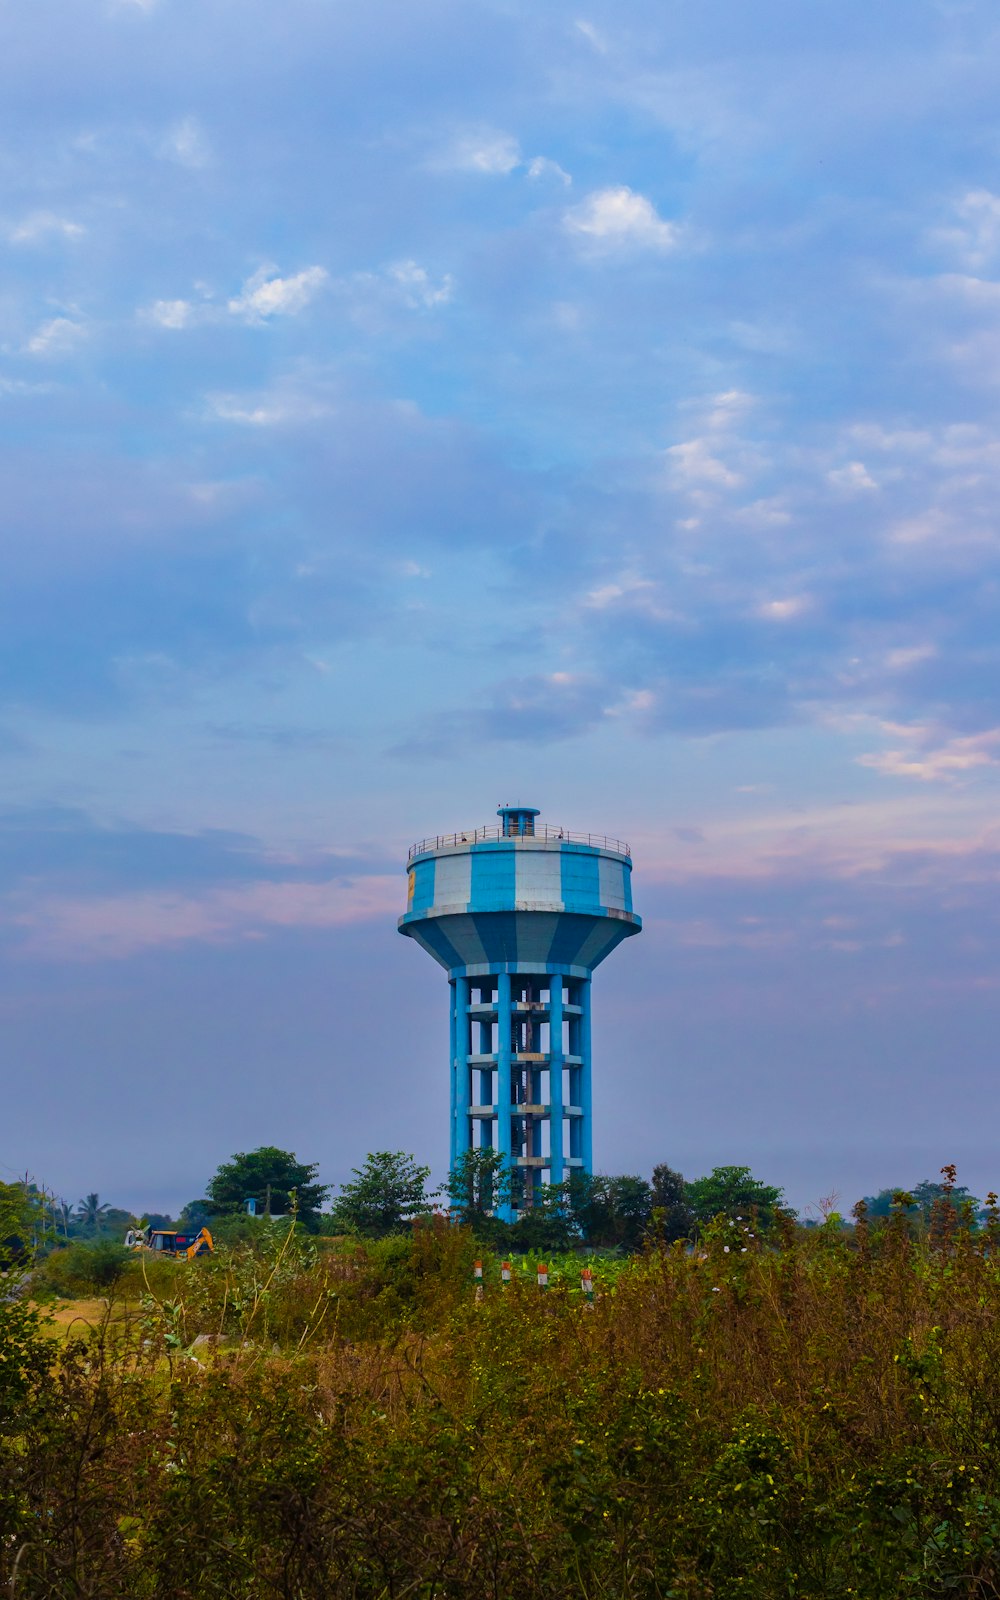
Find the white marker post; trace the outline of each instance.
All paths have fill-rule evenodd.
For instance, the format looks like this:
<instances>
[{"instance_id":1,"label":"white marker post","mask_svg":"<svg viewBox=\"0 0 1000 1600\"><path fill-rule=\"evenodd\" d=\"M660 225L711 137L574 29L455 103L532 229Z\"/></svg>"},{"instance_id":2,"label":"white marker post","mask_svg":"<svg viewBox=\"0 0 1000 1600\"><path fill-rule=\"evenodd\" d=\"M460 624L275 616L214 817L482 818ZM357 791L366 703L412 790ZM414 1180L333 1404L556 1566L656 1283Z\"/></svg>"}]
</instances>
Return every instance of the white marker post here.
<instances>
[{"instance_id":1,"label":"white marker post","mask_svg":"<svg viewBox=\"0 0 1000 1600\"><path fill-rule=\"evenodd\" d=\"M591 1268L585 1267L581 1269L581 1288L585 1298L585 1305L592 1308L594 1301L594 1288Z\"/></svg>"},{"instance_id":2,"label":"white marker post","mask_svg":"<svg viewBox=\"0 0 1000 1600\"><path fill-rule=\"evenodd\" d=\"M476 1288L475 1297L477 1302L482 1301L484 1293L483 1288L483 1265L481 1260L474 1261L474 1279Z\"/></svg>"},{"instance_id":3,"label":"white marker post","mask_svg":"<svg viewBox=\"0 0 1000 1600\"><path fill-rule=\"evenodd\" d=\"M548 1289L548 1269L545 1263L539 1263L537 1270L537 1280L539 1288Z\"/></svg>"},{"instance_id":4,"label":"white marker post","mask_svg":"<svg viewBox=\"0 0 1000 1600\"><path fill-rule=\"evenodd\" d=\"M503 1261L501 1268L501 1280L504 1285L508 1285L511 1281L511 1263L508 1261Z\"/></svg>"}]
</instances>

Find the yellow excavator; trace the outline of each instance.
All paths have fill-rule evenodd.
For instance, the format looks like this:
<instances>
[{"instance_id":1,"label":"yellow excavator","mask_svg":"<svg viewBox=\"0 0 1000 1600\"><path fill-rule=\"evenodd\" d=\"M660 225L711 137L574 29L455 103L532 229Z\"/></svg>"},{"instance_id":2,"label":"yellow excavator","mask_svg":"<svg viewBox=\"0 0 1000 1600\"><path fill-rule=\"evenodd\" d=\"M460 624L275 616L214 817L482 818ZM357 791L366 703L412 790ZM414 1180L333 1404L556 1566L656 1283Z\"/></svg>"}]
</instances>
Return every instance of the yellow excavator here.
<instances>
[{"instance_id":1,"label":"yellow excavator","mask_svg":"<svg viewBox=\"0 0 1000 1600\"><path fill-rule=\"evenodd\" d=\"M204 1225L199 1231L181 1231L154 1229L150 1227L144 1229L129 1229L124 1241L127 1248L145 1250L179 1259L192 1260L201 1255L213 1253L214 1245L210 1231Z\"/></svg>"}]
</instances>

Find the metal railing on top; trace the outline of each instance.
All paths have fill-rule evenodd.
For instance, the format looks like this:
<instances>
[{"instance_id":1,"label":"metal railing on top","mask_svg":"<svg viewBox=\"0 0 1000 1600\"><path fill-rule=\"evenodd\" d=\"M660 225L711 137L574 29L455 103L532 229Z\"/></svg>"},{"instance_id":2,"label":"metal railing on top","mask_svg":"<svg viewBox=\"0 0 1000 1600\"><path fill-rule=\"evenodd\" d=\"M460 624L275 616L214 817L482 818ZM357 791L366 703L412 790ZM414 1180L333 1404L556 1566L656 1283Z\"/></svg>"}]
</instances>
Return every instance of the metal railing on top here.
<instances>
[{"instance_id":1,"label":"metal railing on top","mask_svg":"<svg viewBox=\"0 0 1000 1600\"><path fill-rule=\"evenodd\" d=\"M522 835L505 835L502 826L497 825L465 830L452 834L429 837L411 846L408 853L408 861L425 852L484 841L501 840L506 837L517 838L534 838L547 841L562 841L586 844L593 847L630 857L630 848L626 842L605 836L571 831L544 824L536 826L533 833Z\"/></svg>"}]
</instances>

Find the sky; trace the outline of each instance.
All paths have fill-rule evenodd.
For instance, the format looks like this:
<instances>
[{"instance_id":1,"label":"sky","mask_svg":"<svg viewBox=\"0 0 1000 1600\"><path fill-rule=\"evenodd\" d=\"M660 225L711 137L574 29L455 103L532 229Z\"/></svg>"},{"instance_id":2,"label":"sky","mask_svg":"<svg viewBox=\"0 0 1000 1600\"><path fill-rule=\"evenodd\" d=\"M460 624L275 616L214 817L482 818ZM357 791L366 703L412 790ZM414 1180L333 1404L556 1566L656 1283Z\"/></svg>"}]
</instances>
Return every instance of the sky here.
<instances>
[{"instance_id":1,"label":"sky","mask_svg":"<svg viewBox=\"0 0 1000 1600\"><path fill-rule=\"evenodd\" d=\"M934 1176L951 1160L975 1194L998 1187L1000 790L1000 16L991 0L416 0L0 0L0 1178L28 1173L71 1201L88 1190L135 1211L178 1209L233 1152L276 1143L339 1185L372 1149L407 1149L443 1176L447 1145L447 986L443 973L396 930L411 840L491 821L499 802L535 804L548 822L629 839L643 933L612 955L595 979L595 1160L609 1173L746 1163L803 1209Z\"/></svg>"}]
</instances>

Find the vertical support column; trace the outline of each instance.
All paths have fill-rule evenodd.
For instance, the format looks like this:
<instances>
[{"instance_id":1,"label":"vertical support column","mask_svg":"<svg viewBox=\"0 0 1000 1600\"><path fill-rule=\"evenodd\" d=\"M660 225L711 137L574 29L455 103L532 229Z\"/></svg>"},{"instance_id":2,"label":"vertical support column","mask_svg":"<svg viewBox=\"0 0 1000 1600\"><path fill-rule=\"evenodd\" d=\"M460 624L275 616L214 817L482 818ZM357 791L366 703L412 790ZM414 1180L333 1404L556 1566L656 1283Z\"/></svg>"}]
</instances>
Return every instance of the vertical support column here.
<instances>
[{"instance_id":1,"label":"vertical support column","mask_svg":"<svg viewBox=\"0 0 1000 1600\"><path fill-rule=\"evenodd\" d=\"M457 1013L456 980L449 978L450 996L450 1127L450 1139L449 1172L453 1172L456 1166L459 1152L457 1147L458 1131L457 1111L458 1093L457 1050L458 1033L457 1028Z\"/></svg>"},{"instance_id":2,"label":"vertical support column","mask_svg":"<svg viewBox=\"0 0 1000 1600\"><path fill-rule=\"evenodd\" d=\"M510 1180L512 1173L511 1153L512 1149L512 1014L511 977L509 972L500 972L497 981L497 1088L496 1092L497 1124L497 1148L502 1160L503 1170ZM508 1201L496 1209L504 1221L513 1221L513 1207Z\"/></svg>"},{"instance_id":3,"label":"vertical support column","mask_svg":"<svg viewBox=\"0 0 1000 1600\"><path fill-rule=\"evenodd\" d=\"M579 984L579 1002L581 1007L580 1030L580 1102L583 1113L582 1121L580 1154L583 1162L583 1171L593 1173L592 1127L591 998L591 981L589 977Z\"/></svg>"},{"instance_id":4,"label":"vertical support column","mask_svg":"<svg viewBox=\"0 0 1000 1600\"><path fill-rule=\"evenodd\" d=\"M470 1116L471 1072L469 1063L470 1043L470 1027L468 1009L470 1001L471 985L467 977L457 977L454 982L455 1006L455 1162L472 1146Z\"/></svg>"},{"instance_id":5,"label":"vertical support column","mask_svg":"<svg viewBox=\"0 0 1000 1600\"><path fill-rule=\"evenodd\" d=\"M549 1021L549 1125L550 1147L549 1181L553 1184L561 1184L564 1179L563 1150L563 978L561 974L551 974L550 978Z\"/></svg>"}]
</instances>

